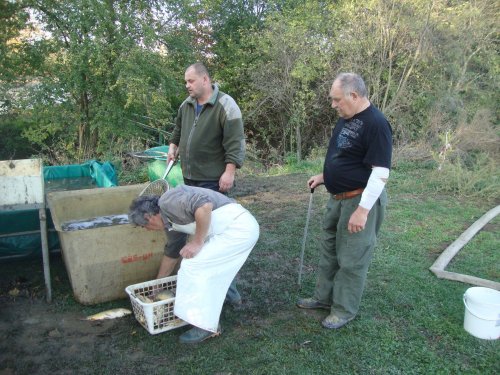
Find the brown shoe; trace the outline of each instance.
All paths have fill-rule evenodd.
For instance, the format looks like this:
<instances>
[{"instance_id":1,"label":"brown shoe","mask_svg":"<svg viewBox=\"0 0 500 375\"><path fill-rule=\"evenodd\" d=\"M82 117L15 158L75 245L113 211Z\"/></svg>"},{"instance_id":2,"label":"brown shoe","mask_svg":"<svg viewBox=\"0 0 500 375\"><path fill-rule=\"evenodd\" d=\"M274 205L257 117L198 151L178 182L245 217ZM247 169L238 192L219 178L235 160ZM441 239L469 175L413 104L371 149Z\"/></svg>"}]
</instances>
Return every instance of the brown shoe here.
<instances>
[{"instance_id":1,"label":"brown shoe","mask_svg":"<svg viewBox=\"0 0 500 375\"><path fill-rule=\"evenodd\" d=\"M297 305L298 307L306 309L321 309L330 310L331 306L327 304L322 303L312 298L302 298L298 300Z\"/></svg>"}]
</instances>

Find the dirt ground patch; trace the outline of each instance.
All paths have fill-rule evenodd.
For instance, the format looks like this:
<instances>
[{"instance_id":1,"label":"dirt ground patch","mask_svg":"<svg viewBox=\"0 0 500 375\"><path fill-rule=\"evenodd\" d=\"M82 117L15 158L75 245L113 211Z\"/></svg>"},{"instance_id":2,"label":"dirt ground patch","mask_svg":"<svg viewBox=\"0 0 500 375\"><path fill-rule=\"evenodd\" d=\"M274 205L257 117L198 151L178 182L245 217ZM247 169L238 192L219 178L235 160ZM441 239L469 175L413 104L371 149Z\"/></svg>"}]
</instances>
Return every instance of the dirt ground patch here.
<instances>
[{"instance_id":1,"label":"dirt ground patch","mask_svg":"<svg viewBox=\"0 0 500 375\"><path fill-rule=\"evenodd\" d=\"M52 361L69 362L77 358L81 361L91 361L95 354L96 350L112 350L112 336L127 326L127 321L117 319L96 323L82 320L85 316L81 313L58 311L57 307L47 304L42 298L16 298L8 299L3 297L1 302L2 306L0 328L3 338L1 361L5 367L1 370L0 374L9 374L24 373L29 370L35 373L44 373L49 370L48 364Z\"/></svg>"}]
</instances>

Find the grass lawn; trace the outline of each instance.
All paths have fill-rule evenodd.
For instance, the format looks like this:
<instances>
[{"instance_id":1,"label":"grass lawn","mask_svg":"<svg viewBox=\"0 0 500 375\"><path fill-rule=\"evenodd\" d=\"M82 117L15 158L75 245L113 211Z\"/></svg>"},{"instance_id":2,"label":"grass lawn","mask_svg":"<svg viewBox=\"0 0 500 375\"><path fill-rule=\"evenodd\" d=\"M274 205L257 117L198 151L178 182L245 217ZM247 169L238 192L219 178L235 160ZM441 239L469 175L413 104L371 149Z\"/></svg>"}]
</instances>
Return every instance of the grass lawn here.
<instances>
[{"instance_id":1,"label":"grass lawn","mask_svg":"<svg viewBox=\"0 0 500 375\"><path fill-rule=\"evenodd\" d=\"M58 340L53 340L49 322L31 351L22 346L29 337L24 329L24 337L11 326L0 326L4 338L0 346L0 373L107 374L337 374L500 374L500 340L480 340L463 330L464 307L462 296L471 285L436 278L429 270L436 257L469 226L492 207L493 203L438 194L425 184L426 169L402 167L393 170L388 188L390 203L369 274L360 312L357 318L340 330L325 330L319 324L328 312L300 310L294 306L298 297L311 295L314 288L322 212L329 196L322 187L314 192L301 289L297 284L299 260L309 195L306 183L310 171L276 176L240 176L234 197L255 215L261 226L261 238L238 276L240 290L246 302L239 311L226 306L221 316L223 335L196 346L178 345L177 338L187 327L152 336L130 316L91 327L85 331L89 342L76 341L76 335L60 326ZM450 270L500 281L499 222L497 218L484 228L450 265ZM18 303L43 304L43 274L38 260L2 264L0 302L9 304L11 310ZM131 307L127 299L94 306L82 306L74 301L63 264L58 256L52 256L54 303L46 309L60 320L83 316L113 307ZM15 299L7 293L20 275L28 279L25 296ZM73 351L67 349L76 342L79 347ZM44 355L48 349L54 353Z\"/></svg>"}]
</instances>

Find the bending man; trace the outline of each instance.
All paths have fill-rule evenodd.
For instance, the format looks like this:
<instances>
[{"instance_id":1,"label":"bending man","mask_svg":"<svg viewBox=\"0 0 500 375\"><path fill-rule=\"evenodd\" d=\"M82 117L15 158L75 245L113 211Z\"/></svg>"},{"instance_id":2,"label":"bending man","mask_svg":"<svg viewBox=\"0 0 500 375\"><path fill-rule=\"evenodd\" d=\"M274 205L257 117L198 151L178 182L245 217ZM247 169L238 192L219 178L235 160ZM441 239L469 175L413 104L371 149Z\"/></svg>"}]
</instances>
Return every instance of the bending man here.
<instances>
[{"instance_id":1,"label":"bending man","mask_svg":"<svg viewBox=\"0 0 500 375\"><path fill-rule=\"evenodd\" d=\"M170 233L179 232L191 235L191 240L186 243L179 252L183 259L178 274L174 314L195 327L180 335L180 343L197 343L220 334L219 318L226 294L233 279L246 260L259 237L259 227L257 222L247 210L225 195L203 188L181 185L159 196L144 196L136 198L130 206L129 218L131 222L150 230L166 230L168 237Z\"/></svg>"}]
</instances>

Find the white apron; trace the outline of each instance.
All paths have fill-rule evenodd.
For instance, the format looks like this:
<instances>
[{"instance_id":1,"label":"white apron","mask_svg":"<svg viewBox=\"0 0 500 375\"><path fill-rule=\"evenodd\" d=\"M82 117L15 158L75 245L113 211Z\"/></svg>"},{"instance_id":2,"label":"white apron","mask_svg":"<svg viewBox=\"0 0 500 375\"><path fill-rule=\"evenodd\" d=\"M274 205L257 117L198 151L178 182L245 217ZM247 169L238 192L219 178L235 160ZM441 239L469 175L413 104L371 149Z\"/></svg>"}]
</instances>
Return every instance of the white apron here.
<instances>
[{"instance_id":1,"label":"white apron","mask_svg":"<svg viewBox=\"0 0 500 375\"><path fill-rule=\"evenodd\" d=\"M177 278L177 287L174 314L190 324L208 331L216 332L222 307L230 284L244 263L259 237L259 227L257 221L247 210L237 203L231 203L212 211L210 230L204 245L198 254L190 259L183 259ZM194 233L195 226L191 224L181 226L174 224L172 229L190 234Z\"/></svg>"}]
</instances>

